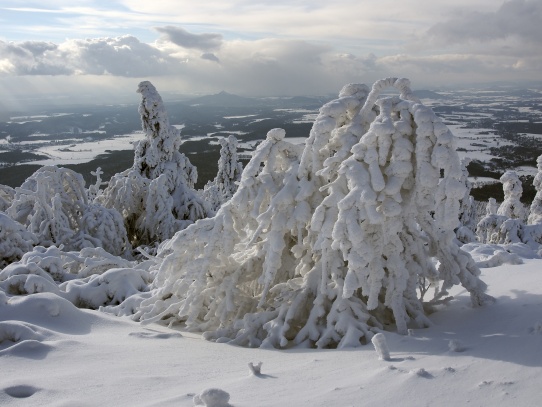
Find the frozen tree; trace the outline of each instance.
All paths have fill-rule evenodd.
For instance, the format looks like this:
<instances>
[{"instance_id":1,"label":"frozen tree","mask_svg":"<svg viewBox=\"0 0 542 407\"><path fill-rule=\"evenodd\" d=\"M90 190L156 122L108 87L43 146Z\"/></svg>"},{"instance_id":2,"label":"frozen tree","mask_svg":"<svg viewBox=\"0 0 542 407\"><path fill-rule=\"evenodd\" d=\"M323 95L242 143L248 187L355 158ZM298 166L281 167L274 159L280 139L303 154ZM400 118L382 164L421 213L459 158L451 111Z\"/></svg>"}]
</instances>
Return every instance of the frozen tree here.
<instances>
[{"instance_id":1,"label":"frozen tree","mask_svg":"<svg viewBox=\"0 0 542 407\"><path fill-rule=\"evenodd\" d=\"M0 212L0 270L11 263L19 260L26 252L31 251L34 245L37 244L37 238L22 225L12 219L4 213Z\"/></svg>"},{"instance_id":2,"label":"frozen tree","mask_svg":"<svg viewBox=\"0 0 542 407\"><path fill-rule=\"evenodd\" d=\"M96 177L96 181L94 184L90 185L87 191L88 199L91 202L95 199L102 193L101 186L108 183L102 182L101 176L103 172L99 166L95 171L91 171L91 175L95 176Z\"/></svg>"},{"instance_id":3,"label":"frozen tree","mask_svg":"<svg viewBox=\"0 0 542 407\"><path fill-rule=\"evenodd\" d=\"M489 198L488 202L486 206L486 214L478 223L476 227L476 233L478 240L482 243L489 243L495 240L498 240L498 235L501 225L509 218L496 214L499 208L498 204L494 198Z\"/></svg>"},{"instance_id":4,"label":"frozen tree","mask_svg":"<svg viewBox=\"0 0 542 407\"><path fill-rule=\"evenodd\" d=\"M26 227L28 231L36 236L40 245L63 245L66 250L79 250L84 247L107 247L114 255L120 255L130 248L125 229L119 214L113 209L108 209L89 204L82 176L69 169L52 166L44 166L31 175L21 186L15 189L15 195L7 213L10 217Z\"/></svg>"},{"instance_id":5,"label":"frozen tree","mask_svg":"<svg viewBox=\"0 0 542 407\"><path fill-rule=\"evenodd\" d=\"M413 96L407 79L388 78L375 83L371 91L364 85L350 84L342 89L338 98L322 107L303 149L286 141L284 129L273 129L259 146L243 173L238 190L218 211L215 217L192 224L161 247L161 256L165 256L156 276L152 296L142 302L134 318L146 321L184 322L188 329L205 331L204 337L211 340L226 341L246 346L283 347L299 344L320 347L347 347L369 342L374 334L386 326L395 326L400 333L407 334L407 325L426 326L430 324L416 291L419 277L423 277L440 284L433 301L440 301L452 285L460 283L470 292L473 305L478 306L490 301L474 260L455 243L454 229L458 226L459 202L465 192L460 162L455 149L455 139L445 125ZM378 98L386 87L398 88L400 96ZM438 259L436 268L431 257Z\"/></svg>"},{"instance_id":6,"label":"frozen tree","mask_svg":"<svg viewBox=\"0 0 542 407\"><path fill-rule=\"evenodd\" d=\"M528 219L528 224L532 225L535 224L542 224L542 155L537 158L537 165L538 171L533 181L533 184L537 191L530 208L530 213Z\"/></svg>"},{"instance_id":7,"label":"frozen tree","mask_svg":"<svg viewBox=\"0 0 542 407\"><path fill-rule=\"evenodd\" d=\"M495 198L489 198L488 202L486 206L486 215L492 215L497 214L497 212L499 208L499 206Z\"/></svg>"},{"instance_id":8,"label":"frozen tree","mask_svg":"<svg viewBox=\"0 0 542 407\"><path fill-rule=\"evenodd\" d=\"M470 158L466 158L461 161L462 169L461 181L466 185L465 193L460 202L460 206L459 219L460 225L456 230L456 235L459 241L463 243L469 243L477 240L475 233L476 225L475 221L476 215L476 209L474 199L470 194L472 185L468 178L468 172L467 167L470 162Z\"/></svg>"},{"instance_id":9,"label":"frozen tree","mask_svg":"<svg viewBox=\"0 0 542 407\"><path fill-rule=\"evenodd\" d=\"M481 242L497 244L524 243L533 249L538 250L539 246L542 242L542 229L535 225L524 225L525 209L523 205L520 201L522 190L521 182L515 171L507 171L501 178L505 197L495 214L495 201L489 200L486 217L481 219L477 226L477 234Z\"/></svg>"},{"instance_id":10,"label":"frozen tree","mask_svg":"<svg viewBox=\"0 0 542 407\"><path fill-rule=\"evenodd\" d=\"M237 140L232 134L226 139L220 139L221 148L220 153L220 157L218 163L218 171L216 177L205 185L202 195L205 200L209 203L215 211L225 202L231 198L237 190L238 184L241 178L242 166L238 159L237 152Z\"/></svg>"},{"instance_id":11,"label":"frozen tree","mask_svg":"<svg viewBox=\"0 0 542 407\"><path fill-rule=\"evenodd\" d=\"M166 110L159 94L149 81L140 82L137 92L141 94L142 99L139 107L145 138L136 145L133 167L112 177L107 187L97 201L109 208L116 208L123 217L130 240L135 246L155 243L172 236L174 232L197 220L208 216L212 212L193 188L197 178L197 171L185 155L179 152L181 141L179 130L170 125ZM148 215L153 221L146 221Z\"/></svg>"},{"instance_id":12,"label":"frozen tree","mask_svg":"<svg viewBox=\"0 0 542 407\"><path fill-rule=\"evenodd\" d=\"M522 220L525 215L524 207L520 200L523 191L520 179L514 171L507 171L501 176L500 180L503 184L504 200L499 207L497 214L509 218Z\"/></svg>"}]
</instances>

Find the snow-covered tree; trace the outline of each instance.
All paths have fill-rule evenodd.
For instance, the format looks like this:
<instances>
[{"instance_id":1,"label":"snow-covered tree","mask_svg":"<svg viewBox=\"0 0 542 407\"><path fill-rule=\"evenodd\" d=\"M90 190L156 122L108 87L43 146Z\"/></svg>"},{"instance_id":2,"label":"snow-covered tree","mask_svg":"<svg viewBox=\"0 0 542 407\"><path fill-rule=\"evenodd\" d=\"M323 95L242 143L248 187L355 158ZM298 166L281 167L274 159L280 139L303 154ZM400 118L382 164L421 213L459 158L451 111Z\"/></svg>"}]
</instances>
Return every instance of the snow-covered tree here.
<instances>
[{"instance_id":1,"label":"snow-covered tree","mask_svg":"<svg viewBox=\"0 0 542 407\"><path fill-rule=\"evenodd\" d=\"M10 217L26 227L28 231L35 235L39 244L44 246L57 245L63 245L66 250L79 250L85 247L106 247L112 254L119 255L129 249L129 244L122 220L117 212L113 209L108 209L89 204L82 176L69 169L52 166L44 166L31 175L21 186L15 189L15 195L7 213Z\"/></svg>"},{"instance_id":2,"label":"snow-covered tree","mask_svg":"<svg viewBox=\"0 0 542 407\"><path fill-rule=\"evenodd\" d=\"M470 158L466 158L461 161L462 169L461 181L466 185L465 193L460 202L460 206L459 219L460 225L456 231L456 235L459 241L463 243L468 243L476 241L476 237L475 233L476 225L475 221L476 215L476 209L474 199L470 194L472 185L468 178L468 172L467 167L470 162Z\"/></svg>"},{"instance_id":3,"label":"snow-covered tree","mask_svg":"<svg viewBox=\"0 0 542 407\"><path fill-rule=\"evenodd\" d=\"M445 125L413 96L407 79L388 78L375 83L371 91L364 85L351 84L344 87L338 98L322 107L304 148L288 143L281 128L270 131L243 172L238 191L218 211L214 218L201 220L182 231L161 247L164 258L156 277L152 296L142 302L134 318L150 321L184 322L188 329L205 331L206 339L231 342L246 346L285 347L295 344L320 347L353 346L369 342L375 332L393 324L400 333L407 333L407 325L429 326L416 290L420 276L441 283L433 301L442 299L452 285L460 283L470 292L473 305L478 306L492 299L484 294L485 285L478 277L479 271L471 257L456 245L454 230L458 225L459 202L465 193L460 162L455 149L455 139ZM378 98L387 86L399 89L401 96ZM436 269L431 257L438 259Z\"/></svg>"},{"instance_id":4,"label":"snow-covered tree","mask_svg":"<svg viewBox=\"0 0 542 407\"><path fill-rule=\"evenodd\" d=\"M542 155L537 158L537 165L538 171L533 181L533 184L537 191L537 192L530 207L530 213L528 219L528 224L532 225L535 224L542 224Z\"/></svg>"},{"instance_id":5,"label":"snow-covered tree","mask_svg":"<svg viewBox=\"0 0 542 407\"><path fill-rule=\"evenodd\" d=\"M498 240L498 236L501 226L508 218L505 216L498 215L497 212L499 208L498 204L494 198L489 198L488 202L486 206L486 214L478 223L476 227L476 233L478 240L482 243L489 243Z\"/></svg>"},{"instance_id":6,"label":"snow-covered tree","mask_svg":"<svg viewBox=\"0 0 542 407\"><path fill-rule=\"evenodd\" d=\"M155 88L149 81L140 82L137 92L141 94L142 99L139 107L145 138L136 145L134 162L131 168L112 177L107 187L97 201L109 208L116 208L123 216L130 240L136 245L155 243L172 236L174 232L199 219L206 217L212 213L208 206L199 196L193 188L197 178L197 171L185 155L179 152L181 141L179 130L169 124L167 113L162 100ZM148 213L154 222L146 221ZM152 197L158 198L155 203Z\"/></svg>"},{"instance_id":7,"label":"snow-covered tree","mask_svg":"<svg viewBox=\"0 0 542 407\"><path fill-rule=\"evenodd\" d=\"M528 225L524 223L526 212L524 207L520 200L522 192L521 182L515 171L508 171L501 177L505 198L495 213L495 200L490 200L488 207L486 216L480 220L477 226L477 234L480 241L484 243L500 244L523 243L527 245L532 249L538 251L539 247L542 243L542 227L536 224Z\"/></svg>"},{"instance_id":8,"label":"snow-covered tree","mask_svg":"<svg viewBox=\"0 0 542 407\"><path fill-rule=\"evenodd\" d=\"M520 200L523 191L521 181L515 171L507 171L501 176L500 180L503 184L504 200L501 204L497 212L498 215L505 216L509 218L522 220L525 215L525 209Z\"/></svg>"},{"instance_id":9,"label":"snow-covered tree","mask_svg":"<svg viewBox=\"0 0 542 407\"><path fill-rule=\"evenodd\" d=\"M231 198L237 190L239 181L241 180L242 166L238 159L237 152L237 139L231 134L227 139L223 138L219 140L221 145L220 156L218 163L218 171L216 177L205 185L201 196L208 202L215 211L225 202Z\"/></svg>"},{"instance_id":10,"label":"snow-covered tree","mask_svg":"<svg viewBox=\"0 0 542 407\"><path fill-rule=\"evenodd\" d=\"M95 171L91 171L91 175L95 176L96 177L96 181L95 183L90 185L87 191L88 198L89 202L91 202L95 199L102 193L101 186L108 183L102 182L101 176L103 172L99 166Z\"/></svg>"},{"instance_id":11,"label":"snow-covered tree","mask_svg":"<svg viewBox=\"0 0 542 407\"><path fill-rule=\"evenodd\" d=\"M489 198L486 207L486 215L490 215L497 214L498 208L499 210L499 205L496 200L495 198Z\"/></svg>"}]
</instances>

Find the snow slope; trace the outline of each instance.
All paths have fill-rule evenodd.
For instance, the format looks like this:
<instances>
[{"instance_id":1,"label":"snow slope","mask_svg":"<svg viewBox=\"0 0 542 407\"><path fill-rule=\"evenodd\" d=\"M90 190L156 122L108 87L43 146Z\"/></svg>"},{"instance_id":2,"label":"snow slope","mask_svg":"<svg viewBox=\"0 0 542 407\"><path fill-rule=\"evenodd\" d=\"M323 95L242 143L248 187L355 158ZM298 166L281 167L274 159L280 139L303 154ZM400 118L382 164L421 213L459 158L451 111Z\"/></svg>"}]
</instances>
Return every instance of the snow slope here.
<instances>
[{"instance_id":1,"label":"snow slope","mask_svg":"<svg viewBox=\"0 0 542 407\"><path fill-rule=\"evenodd\" d=\"M524 264L482 268L482 278L489 286L488 293L498 299L494 305L472 309L468 292L460 287L455 287L454 299L430 315L433 327L411 331L409 337L385 332L391 355L391 361L381 361L371 345L347 350L291 349L287 351L251 349L204 341L196 334L175 331L156 324L144 325L96 311L78 309L66 300L49 293L12 297L0 292L0 406L194 406L193 398L205 389L218 388L229 393L231 407L293 406L297 407L338 406L539 406L542 379L542 259L524 259ZM496 252L504 252L503 247L471 245L470 250L480 265ZM260 375L253 375L247 364L263 362ZM517 262L519 257L499 255L497 263L505 261ZM223 407L227 404L209 402L208 406Z\"/></svg>"}]
</instances>

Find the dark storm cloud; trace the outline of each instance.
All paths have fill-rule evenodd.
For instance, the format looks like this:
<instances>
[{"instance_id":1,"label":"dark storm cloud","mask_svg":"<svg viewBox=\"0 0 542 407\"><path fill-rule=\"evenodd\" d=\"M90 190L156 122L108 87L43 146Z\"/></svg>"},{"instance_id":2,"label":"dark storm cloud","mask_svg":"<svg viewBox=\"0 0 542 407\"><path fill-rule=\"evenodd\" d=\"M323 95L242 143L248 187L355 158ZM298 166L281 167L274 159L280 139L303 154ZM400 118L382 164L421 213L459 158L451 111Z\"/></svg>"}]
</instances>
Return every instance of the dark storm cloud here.
<instances>
[{"instance_id":1,"label":"dark storm cloud","mask_svg":"<svg viewBox=\"0 0 542 407\"><path fill-rule=\"evenodd\" d=\"M223 39L222 35L214 33L193 34L180 27L170 26L166 26L164 27L155 27L156 30L163 35L163 38L183 48L196 49L203 51L208 51L218 49L221 47Z\"/></svg>"},{"instance_id":2,"label":"dark storm cloud","mask_svg":"<svg viewBox=\"0 0 542 407\"><path fill-rule=\"evenodd\" d=\"M211 61L215 62L220 63L220 61L218 57L215 54L211 53L203 53L201 56L202 59Z\"/></svg>"}]
</instances>

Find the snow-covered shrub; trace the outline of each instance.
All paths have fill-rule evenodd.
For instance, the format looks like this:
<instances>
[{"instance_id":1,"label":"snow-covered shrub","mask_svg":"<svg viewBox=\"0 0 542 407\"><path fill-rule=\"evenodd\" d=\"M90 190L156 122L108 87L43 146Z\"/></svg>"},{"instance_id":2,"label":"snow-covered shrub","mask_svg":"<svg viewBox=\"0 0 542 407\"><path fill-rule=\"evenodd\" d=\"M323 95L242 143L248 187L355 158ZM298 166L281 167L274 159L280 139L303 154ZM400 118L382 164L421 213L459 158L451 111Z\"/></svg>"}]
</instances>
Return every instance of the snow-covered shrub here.
<instances>
[{"instance_id":1,"label":"snow-covered shrub","mask_svg":"<svg viewBox=\"0 0 542 407\"><path fill-rule=\"evenodd\" d=\"M538 171L533 181L533 184L537 191L537 192L530 207L530 213L528 219L528 224L531 225L538 224L542 224L542 155L537 158L537 165Z\"/></svg>"},{"instance_id":2,"label":"snow-covered shrub","mask_svg":"<svg viewBox=\"0 0 542 407\"><path fill-rule=\"evenodd\" d=\"M476 262L477 265L481 268L497 267L503 264L523 264L522 256L528 258L530 256L520 249L520 256L516 253L519 245L504 245L473 243L469 243L462 246L463 250L468 251Z\"/></svg>"},{"instance_id":3,"label":"snow-covered shrub","mask_svg":"<svg viewBox=\"0 0 542 407\"><path fill-rule=\"evenodd\" d=\"M31 175L21 186L15 189L15 195L7 213L10 217L26 227L28 231L36 236L40 245L47 246L54 245L58 246L62 245L67 250L79 250L86 247L106 247L110 253L117 255L124 254L130 247L121 217L114 209L108 209L89 204L84 184L83 177L70 169L53 166L44 166Z\"/></svg>"},{"instance_id":4,"label":"snow-covered shrub","mask_svg":"<svg viewBox=\"0 0 542 407\"><path fill-rule=\"evenodd\" d=\"M0 184L0 211L5 212L9 206L10 206L15 195L15 190L12 188L8 186Z\"/></svg>"},{"instance_id":5,"label":"snow-covered shrub","mask_svg":"<svg viewBox=\"0 0 542 407\"><path fill-rule=\"evenodd\" d=\"M62 244L68 244L73 234L78 228L78 222L83 212L83 208L88 204L83 177L71 170L54 166L44 166L31 175L16 191L12 204L7 210L8 215L26 227L39 238L39 242L43 245Z\"/></svg>"},{"instance_id":6,"label":"snow-covered shrub","mask_svg":"<svg viewBox=\"0 0 542 407\"><path fill-rule=\"evenodd\" d=\"M422 277L441 282L434 300L440 300L451 286L460 283L470 292L473 305L481 305L492 299L484 294L485 284L477 277L480 272L471 257L456 245L454 230L458 225L459 202L465 191L459 158L455 150L455 139L445 125L426 107L413 97L407 79L388 78L375 83L371 91L364 85L353 84L345 86L337 99L322 107L304 148L285 141L285 130L273 129L258 147L242 175L239 188L233 197L220 208L214 218L201 220L178 233L161 248L166 255L155 278L153 295L142 303L134 318L149 321L185 322L187 329L205 331L204 337L211 340L228 341L245 346L284 347L298 344L320 347L354 346L369 342L374 332L394 324L400 333L407 333L408 324L423 326L430 325L416 292L418 279ZM390 86L400 90L401 96L379 98L382 90ZM431 257L438 259L436 269Z\"/></svg>"},{"instance_id":7,"label":"snow-covered shrub","mask_svg":"<svg viewBox=\"0 0 542 407\"><path fill-rule=\"evenodd\" d=\"M112 255L101 248L86 248L78 252L65 252L54 246L46 248L39 246L32 251L25 253L20 261L9 264L0 273L0 288L11 295L30 294L45 292L50 292L68 300L79 307L92 308L96 309L102 306L118 304L134 294L147 290L152 277L143 264L138 266L134 263Z\"/></svg>"},{"instance_id":8,"label":"snow-covered shrub","mask_svg":"<svg viewBox=\"0 0 542 407\"><path fill-rule=\"evenodd\" d=\"M15 261L18 261L26 252L31 251L34 245L37 244L37 239L34 234L26 230L24 226L13 220L3 212L0 212L0 269Z\"/></svg>"},{"instance_id":9,"label":"snow-covered shrub","mask_svg":"<svg viewBox=\"0 0 542 407\"><path fill-rule=\"evenodd\" d=\"M218 171L216 177L205 185L201 196L211 205L212 209L216 211L221 205L232 197L238 188L238 184L241 178L242 166L238 159L237 152L237 140L232 134L226 139L219 139L221 145L220 156L218 163Z\"/></svg>"},{"instance_id":10,"label":"snow-covered shrub","mask_svg":"<svg viewBox=\"0 0 542 407\"><path fill-rule=\"evenodd\" d=\"M131 168L112 177L107 187L96 201L109 208L116 208L123 217L129 238L134 246L157 243L172 236L175 231L183 229L189 224L212 213L208 206L199 196L193 188L197 178L197 171L185 155L179 152L181 141L179 130L170 125L166 110L159 94L149 81L140 82L137 92L142 96L139 108L143 127L146 137L136 145L134 162Z\"/></svg>"}]
</instances>

